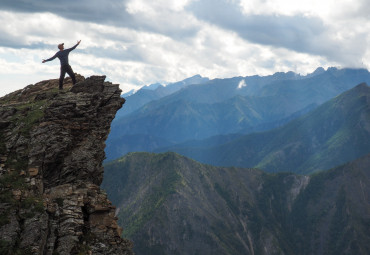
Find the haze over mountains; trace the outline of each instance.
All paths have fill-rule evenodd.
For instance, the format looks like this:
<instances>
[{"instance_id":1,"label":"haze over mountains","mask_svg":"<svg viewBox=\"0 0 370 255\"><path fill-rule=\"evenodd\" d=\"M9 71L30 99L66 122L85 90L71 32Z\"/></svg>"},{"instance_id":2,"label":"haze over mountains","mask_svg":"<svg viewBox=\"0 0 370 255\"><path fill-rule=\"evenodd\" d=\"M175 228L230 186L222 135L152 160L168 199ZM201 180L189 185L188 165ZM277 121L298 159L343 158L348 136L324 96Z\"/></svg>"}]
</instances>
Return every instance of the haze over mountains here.
<instances>
[{"instance_id":1,"label":"haze over mountains","mask_svg":"<svg viewBox=\"0 0 370 255\"><path fill-rule=\"evenodd\" d=\"M306 76L302 76L292 72L275 74L270 76L237 77L228 79L203 80L199 78L201 84L189 85L173 93L162 96L158 96L157 90L142 89L135 94L126 98L128 108L131 100L139 103L131 103L138 107L143 97L147 101L149 97L155 98L124 117L120 112L113 122L107 144L106 152L108 160L115 159L129 152L140 151L160 151L160 148L168 148L186 142L205 139L215 136L222 136L205 142L220 143L232 140L237 137L247 134L269 130L279 127L308 112L325 102L363 82L370 84L370 75L368 71L363 69L342 69L330 68L326 71L319 67L315 72ZM163 91L168 87L160 87ZM124 112L125 108L120 111Z\"/></svg>"},{"instance_id":2,"label":"haze over mountains","mask_svg":"<svg viewBox=\"0 0 370 255\"><path fill-rule=\"evenodd\" d=\"M171 94L189 85L202 84L210 80L208 78L204 78L199 75L194 75L196 76L191 77L179 82L171 83L165 86L158 83L149 85L150 86L145 86L137 92L131 91L126 94L123 94L122 97L126 97L129 102L126 111L119 111L117 114L117 118L128 115L134 111L138 109L147 103L151 101L159 99L163 97Z\"/></svg>"},{"instance_id":3,"label":"haze over mountains","mask_svg":"<svg viewBox=\"0 0 370 255\"><path fill-rule=\"evenodd\" d=\"M182 146L164 149L164 151L174 151L205 163L222 166L256 167L271 172L279 172L286 171L307 174L315 171L328 169L360 157L370 152L370 87L363 83L323 104L314 110L303 116L290 122L282 127L268 131L242 136L220 145L208 145L210 139L205 143L199 142L191 144L187 143Z\"/></svg>"},{"instance_id":4,"label":"haze over mountains","mask_svg":"<svg viewBox=\"0 0 370 255\"><path fill-rule=\"evenodd\" d=\"M127 97L127 103L136 94L137 109L126 115L122 114L114 120L106 148L107 160L116 159L105 164L105 174L102 186L114 203L118 206L117 215L124 230L124 236L134 240L136 254L267 254L368 254L370 236L370 114L370 73L363 69L318 68L314 73L304 76L291 72L262 77L238 77L227 79L203 80L198 76L199 83L180 86L170 93L163 93L167 88L156 85ZM163 90L161 94L156 93L158 89Z\"/></svg>"}]
</instances>

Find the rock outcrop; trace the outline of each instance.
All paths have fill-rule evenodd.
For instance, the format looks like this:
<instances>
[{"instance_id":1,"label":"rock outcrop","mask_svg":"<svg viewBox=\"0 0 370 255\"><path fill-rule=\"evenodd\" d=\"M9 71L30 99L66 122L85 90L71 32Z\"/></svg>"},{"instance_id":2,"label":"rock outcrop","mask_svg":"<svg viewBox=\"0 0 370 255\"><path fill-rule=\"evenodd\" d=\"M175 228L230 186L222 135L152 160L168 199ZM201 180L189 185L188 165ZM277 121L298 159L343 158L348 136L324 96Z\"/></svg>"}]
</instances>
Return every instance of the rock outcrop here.
<instances>
[{"instance_id":1,"label":"rock outcrop","mask_svg":"<svg viewBox=\"0 0 370 255\"><path fill-rule=\"evenodd\" d=\"M115 208L107 198L106 193L99 188L103 177L103 166L105 141L110 129L110 124L118 110L123 104L125 100L121 98L119 86L105 81L105 76L94 76L87 78L77 75L77 85L72 86L69 78L65 79L64 91L58 91L58 80L43 81L10 94L0 99L0 254L132 254L132 242L121 238L122 228L118 226L115 214Z\"/></svg>"}]
</instances>

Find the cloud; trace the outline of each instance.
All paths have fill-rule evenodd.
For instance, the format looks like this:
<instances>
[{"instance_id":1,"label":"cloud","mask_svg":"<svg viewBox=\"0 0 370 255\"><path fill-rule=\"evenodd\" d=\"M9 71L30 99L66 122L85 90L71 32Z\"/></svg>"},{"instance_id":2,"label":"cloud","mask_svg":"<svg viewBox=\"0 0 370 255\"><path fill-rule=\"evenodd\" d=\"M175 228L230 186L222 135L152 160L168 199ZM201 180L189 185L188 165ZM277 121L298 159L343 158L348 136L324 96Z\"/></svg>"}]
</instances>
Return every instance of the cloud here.
<instances>
[{"instance_id":1,"label":"cloud","mask_svg":"<svg viewBox=\"0 0 370 255\"><path fill-rule=\"evenodd\" d=\"M0 58L8 60L3 65L10 61L14 62L11 66L14 74L18 77L27 72L30 78L25 85L45 79L58 78L58 60L45 64L41 64L41 59L51 57L56 51L56 45L61 42L65 43L66 47L73 46L77 39L82 39L82 42L76 50L71 53L70 62L75 72L88 76L94 74L105 74L112 82L119 83L124 91L155 82L174 82L198 74L212 78L223 77L228 77L251 74L270 74L276 71L303 71L313 69L322 64L320 58L297 54L286 50L277 51L260 45L251 43L237 36L233 33L212 24L202 23L195 37L182 40L155 33L108 25L89 23L83 23L65 19L48 13L28 14L23 17L30 23L38 24L34 19L49 20L49 24L53 24L52 33L48 31L46 35L34 33L31 26L21 26L16 19L17 14L9 15L8 19L14 27L20 26L19 34L24 34L21 48L7 49L0 47ZM37 49L31 49L22 46L39 41L48 43ZM65 36L62 42L60 34ZM297 67L291 68L293 62ZM15 82L23 82L24 78ZM12 86L9 92L13 90L14 86ZM72 32L69 27L73 27Z\"/></svg>"},{"instance_id":2,"label":"cloud","mask_svg":"<svg viewBox=\"0 0 370 255\"><path fill-rule=\"evenodd\" d=\"M244 79L242 79L239 83L237 89L242 89L242 88L247 86L247 85Z\"/></svg>"},{"instance_id":3,"label":"cloud","mask_svg":"<svg viewBox=\"0 0 370 255\"><path fill-rule=\"evenodd\" d=\"M256 5L256 9L253 13L253 8L245 5L246 1L241 2L226 0L204 0L194 2L187 7L196 17L200 19L228 30L233 31L246 40L254 43L276 47L281 47L298 52L317 55L324 56L333 61L346 62L352 64L357 63L366 50L366 44L362 42L366 40L367 34L365 31L354 33L350 36L341 36L341 32L335 24L328 24L318 15L313 15L314 10L309 11L310 16L297 8L301 2L296 2L296 7L287 12L276 7L271 1L253 1ZM356 49L351 48L355 41L361 41ZM261 6L266 8L262 10Z\"/></svg>"},{"instance_id":4,"label":"cloud","mask_svg":"<svg viewBox=\"0 0 370 255\"><path fill-rule=\"evenodd\" d=\"M301 51L305 49L309 43L306 38L310 38L324 33L325 29L322 23L319 19L315 18L300 16L288 16L266 15L244 15L240 6L236 4L231 4L225 0L204 0L193 3L190 8L197 17L210 23L215 24L226 29L234 31L247 40L256 43L286 48Z\"/></svg>"},{"instance_id":5,"label":"cloud","mask_svg":"<svg viewBox=\"0 0 370 255\"><path fill-rule=\"evenodd\" d=\"M17 1L11 0L2 0L0 3L0 10L25 13L50 13L66 19L77 21L108 25L119 27L124 27L137 30L146 31L167 35L172 37L181 38L192 36L196 33L197 29L194 23L196 21L192 17L183 11L183 6L188 2L187 0L177 1L171 4L164 4L165 1L119 0L107 0L103 1L99 0L67 0L60 2L45 0L32 1L24 0Z\"/></svg>"},{"instance_id":6,"label":"cloud","mask_svg":"<svg viewBox=\"0 0 370 255\"><path fill-rule=\"evenodd\" d=\"M71 36L74 32L67 28L74 27L75 30L82 27L72 21L65 20L55 15L49 13L33 14L23 13L21 19L19 13L13 13L4 11L0 11L0 22L3 26L0 26L0 33L3 35L0 39L0 46L11 48L32 48L36 49L45 48L51 45L55 46L59 40L54 40L62 34L67 37Z\"/></svg>"},{"instance_id":7,"label":"cloud","mask_svg":"<svg viewBox=\"0 0 370 255\"><path fill-rule=\"evenodd\" d=\"M59 77L59 60L46 64L41 64L41 59L53 56L57 50L56 45L64 41L66 47L72 47L80 38L82 42L70 56L71 65L75 71L86 76L94 74L105 74L112 82L119 83L124 91L140 86L157 82L161 83L178 81L197 74L211 78L271 74L277 71L293 71L304 74L313 71L319 66L344 66L357 67L362 64L369 67L370 46L370 22L367 2L363 0L324 1L320 0L180 0L173 1L165 0L150 1L146 0L68 0L60 2L45 0L32 1L28 0L0 0L0 62L3 67L0 71L0 87L8 86L14 76L12 84L24 82L30 83L45 79Z\"/></svg>"},{"instance_id":8,"label":"cloud","mask_svg":"<svg viewBox=\"0 0 370 255\"><path fill-rule=\"evenodd\" d=\"M65 0L61 2L56 1L42 0L35 1L23 0L13 1L15 0L2 0L0 3L0 9L11 11L29 13L37 13L48 12L53 13L65 18L76 20L94 22L106 22L116 20L118 17L120 21L124 21L129 15L126 11L125 8L127 1L125 0L118 1L114 0L105 0L104 2L97 0L81 0L77 1L73 0Z\"/></svg>"},{"instance_id":9,"label":"cloud","mask_svg":"<svg viewBox=\"0 0 370 255\"><path fill-rule=\"evenodd\" d=\"M292 0L240 0L240 6L244 14L255 15L272 15L295 16L300 15L317 17L327 22L339 21L345 19L351 18L362 19L368 19L370 16L369 12L370 8L367 0L343 0L339 1L335 0L302 0L298 1Z\"/></svg>"}]
</instances>

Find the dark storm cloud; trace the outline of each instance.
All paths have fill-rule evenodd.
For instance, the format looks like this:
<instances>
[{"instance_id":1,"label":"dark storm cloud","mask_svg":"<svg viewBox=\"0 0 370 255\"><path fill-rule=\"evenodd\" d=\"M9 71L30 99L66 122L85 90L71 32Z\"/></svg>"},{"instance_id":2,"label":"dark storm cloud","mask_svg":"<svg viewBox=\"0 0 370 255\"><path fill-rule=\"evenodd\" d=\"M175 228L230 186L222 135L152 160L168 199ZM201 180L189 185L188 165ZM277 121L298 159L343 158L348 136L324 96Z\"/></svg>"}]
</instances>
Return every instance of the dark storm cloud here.
<instances>
[{"instance_id":1,"label":"dark storm cloud","mask_svg":"<svg viewBox=\"0 0 370 255\"><path fill-rule=\"evenodd\" d=\"M107 0L103 1L99 0L65 0L61 1L39 0L36 1L32 0L0 0L0 10L5 10L17 12L33 13L40 12L49 12L70 19L82 21L115 23L118 19L121 22L130 21L130 14L127 13L125 5L127 1L125 0L120 1L112 0Z\"/></svg>"},{"instance_id":2,"label":"dark storm cloud","mask_svg":"<svg viewBox=\"0 0 370 255\"><path fill-rule=\"evenodd\" d=\"M312 17L306 17L301 15L295 16L273 15L251 15L243 14L240 5L233 4L226 0L203 0L192 3L188 8L196 17L200 19L223 28L227 30L231 30L237 33L241 37L251 42L260 44L286 48L299 52L318 54L326 53L333 54L333 47L327 47L324 45L335 45L335 42L329 40L326 34L328 30L320 19Z\"/></svg>"},{"instance_id":3,"label":"dark storm cloud","mask_svg":"<svg viewBox=\"0 0 370 255\"><path fill-rule=\"evenodd\" d=\"M166 35L178 39L194 36L198 30L195 26L187 26L180 29L178 25L182 22L181 17L177 17L176 13L170 12L163 8L157 17L153 18L141 13L133 15L127 11L127 6L128 0L77 0L52 1L48 0L39 0L35 1L31 0L0 0L0 10L3 10L22 13L32 13L49 12L67 19L86 22L129 28L141 31L146 31Z\"/></svg>"}]
</instances>

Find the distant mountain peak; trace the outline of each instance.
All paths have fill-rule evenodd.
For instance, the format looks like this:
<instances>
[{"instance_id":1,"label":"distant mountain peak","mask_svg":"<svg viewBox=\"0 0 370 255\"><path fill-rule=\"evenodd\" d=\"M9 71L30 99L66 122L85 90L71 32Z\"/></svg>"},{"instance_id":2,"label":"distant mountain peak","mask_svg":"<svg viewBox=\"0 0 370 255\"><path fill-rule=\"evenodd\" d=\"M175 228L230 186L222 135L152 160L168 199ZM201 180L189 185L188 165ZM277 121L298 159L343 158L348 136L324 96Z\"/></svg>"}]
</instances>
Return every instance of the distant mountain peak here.
<instances>
[{"instance_id":1,"label":"distant mountain peak","mask_svg":"<svg viewBox=\"0 0 370 255\"><path fill-rule=\"evenodd\" d=\"M129 91L121 94L121 97L125 98L132 95L138 91L134 89L133 89Z\"/></svg>"},{"instance_id":2,"label":"distant mountain peak","mask_svg":"<svg viewBox=\"0 0 370 255\"><path fill-rule=\"evenodd\" d=\"M356 89L370 89L370 87L367 83L363 82L364 83L361 83L354 88Z\"/></svg>"},{"instance_id":3,"label":"distant mountain peak","mask_svg":"<svg viewBox=\"0 0 370 255\"><path fill-rule=\"evenodd\" d=\"M370 95L370 86L366 85L368 84L364 82L359 84L358 85L344 93L338 96L339 97L343 97L347 98L360 95L367 94L365 95Z\"/></svg>"},{"instance_id":4,"label":"distant mountain peak","mask_svg":"<svg viewBox=\"0 0 370 255\"><path fill-rule=\"evenodd\" d=\"M309 75L313 76L318 75L324 73L325 71L326 70L322 67L318 67L314 72Z\"/></svg>"},{"instance_id":5,"label":"distant mountain peak","mask_svg":"<svg viewBox=\"0 0 370 255\"><path fill-rule=\"evenodd\" d=\"M199 74L197 74L188 78L187 79L197 78L201 78L203 77ZM185 78L185 80L186 80L186 79Z\"/></svg>"},{"instance_id":6,"label":"distant mountain peak","mask_svg":"<svg viewBox=\"0 0 370 255\"><path fill-rule=\"evenodd\" d=\"M189 85L193 84L197 84L204 83L204 82L209 80L210 79L206 77L202 77L200 74L196 74L198 75L195 75L191 77L187 78L182 81L183 83Z\"/></svg>"},{"instance_id":7,"label":"distant mountain peak","mask_svg":"<svg viewBox=\"0 0 370 255\"><path fill-rule=\"evenodd\" d=\"M144 89L151 90L155 90L159 87L163 87L164 86L160 83L156 83L148 85L147 85L141 88Z\"/></svg>"},{"instance_id":8,"label":"distant mountain peak","mask_svg":"<svg viewBox=\"0 0 370 255\"><path fill-rule=\"evenodd\" d=\"M360 96L365 95L369 96L370 94L370 86L367 85L367 83L361 83L359 84L350 90L343 94L347 95L347 97L356 97Z\"/></svg>"}]
</instances>

